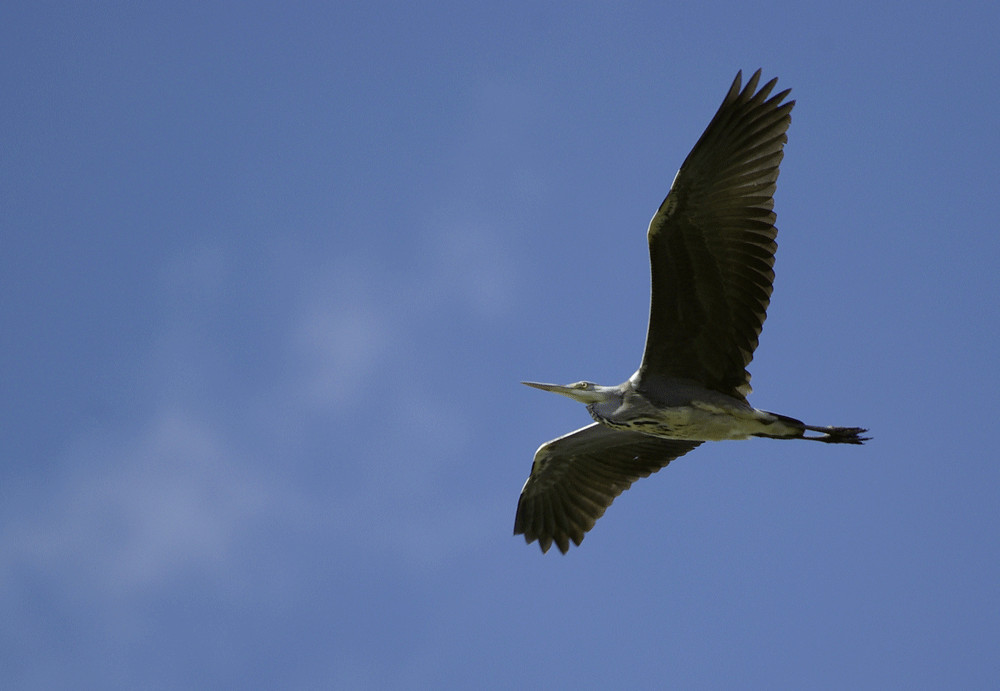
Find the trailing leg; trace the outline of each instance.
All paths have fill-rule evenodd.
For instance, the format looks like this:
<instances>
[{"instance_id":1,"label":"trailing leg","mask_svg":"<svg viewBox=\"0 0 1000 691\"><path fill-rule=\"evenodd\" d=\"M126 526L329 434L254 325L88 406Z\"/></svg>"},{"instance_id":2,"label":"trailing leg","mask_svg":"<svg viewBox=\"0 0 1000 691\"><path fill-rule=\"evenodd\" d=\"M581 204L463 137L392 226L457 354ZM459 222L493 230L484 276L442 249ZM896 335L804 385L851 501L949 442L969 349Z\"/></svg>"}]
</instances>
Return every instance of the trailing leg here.
<instances>
[{"instance_id":1,"label":"trailing leg","mask_svg":"<svg viewBox=\"0 0 1000 691\"><path fill-rule=\"evenodd\" d=\"M775 433L758 433L753 436L784 439L795 438L830 443L862 444L871 438L862 436L868 430L858 427L816 426L808 425L794 418L774 413L768 413L774 416ZM819 436L806 434L807 432L816 432Z\"/></svg>"}]
</instances>

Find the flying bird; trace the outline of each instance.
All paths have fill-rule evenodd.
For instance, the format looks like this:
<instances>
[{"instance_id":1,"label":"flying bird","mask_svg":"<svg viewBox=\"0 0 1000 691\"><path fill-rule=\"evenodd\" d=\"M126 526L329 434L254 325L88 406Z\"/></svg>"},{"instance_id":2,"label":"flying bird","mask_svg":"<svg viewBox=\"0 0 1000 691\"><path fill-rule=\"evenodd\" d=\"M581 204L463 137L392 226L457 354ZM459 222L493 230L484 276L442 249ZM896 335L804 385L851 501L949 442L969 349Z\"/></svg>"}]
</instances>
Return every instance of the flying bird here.
<instances>
[{"instance_id":1,"label":"flying bird","mask_svg":"<svg viewBox=\"0 0 1000 691\"><path fill-rule=\"evenodd\" d=\"M585 381L564 385L522 382L531 387L558 393L585 404L594 423L540 445L519 498L513 534L523 534L528 544L537 540L543 553L554 543L566 554L571 540L577 546L613 501L639 477L646 477L705 442L760 437L852 444L867 442L864 428L808 425L795 418L756 409L746 401L751 389L748 368L757 345L772 291L776 231L773 198L794 101L785 101L790 89L771 96L777 78L758 88L761 74L759 69L741 90L742 72L738 73L721 106L675 176L668 193L649 224L647 234L651 268L650 314L644 353L639 368L627 381L612 387Z\"/></svg>"}]
</instances>

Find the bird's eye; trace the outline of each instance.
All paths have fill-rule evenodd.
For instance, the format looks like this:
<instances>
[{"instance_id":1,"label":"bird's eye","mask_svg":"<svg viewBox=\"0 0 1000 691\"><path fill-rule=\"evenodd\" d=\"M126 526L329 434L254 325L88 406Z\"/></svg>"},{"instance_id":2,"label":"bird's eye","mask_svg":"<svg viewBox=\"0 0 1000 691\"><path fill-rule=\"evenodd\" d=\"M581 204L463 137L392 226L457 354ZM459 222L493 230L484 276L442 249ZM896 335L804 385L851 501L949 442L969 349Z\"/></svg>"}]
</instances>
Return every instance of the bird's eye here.
<instances>
[{"instance_id":1,"label":"bird's eye","mask_svg":"<svg viewBox=\"0 0 1000 691\"><path fill-rule=\"evenodd\" d=\"M580 389L585 390L589 389L590 386L588 382L581 382L576 386Z\"/></svg>"}]
</instances>

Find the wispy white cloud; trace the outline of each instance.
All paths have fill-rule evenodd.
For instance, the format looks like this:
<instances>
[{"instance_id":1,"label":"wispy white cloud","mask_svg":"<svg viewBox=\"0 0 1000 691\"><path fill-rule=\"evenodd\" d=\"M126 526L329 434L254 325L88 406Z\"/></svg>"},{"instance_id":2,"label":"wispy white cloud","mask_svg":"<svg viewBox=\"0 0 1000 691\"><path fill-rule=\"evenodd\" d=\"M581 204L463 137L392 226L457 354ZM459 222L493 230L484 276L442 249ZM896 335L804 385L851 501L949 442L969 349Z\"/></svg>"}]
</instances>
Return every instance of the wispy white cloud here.
<instances>
[{"instance_id":1,"label":"wispy white cloud","mask_svg":"<svg viewBox=\"0 0 1000 691\"><path fill-rule=\"evenodd\" d=\"M458 220L428 232L424 256L400 277L358 257L344 258L321 268L306 260L301 274L280 277L289 283L274 290L295 296L286 316L285 341L269 365L279 376L270 376L251 394L252 403L234 400L232 392L200 382L227 345L204 327L212 322L212 295L235 280L232 258L219 248L201 248L169 264L162 275L166 304L160 338L154 345L148 390L131 422L108 420L68 448L45 485L33 487L18 505L7 507L0 543L0 571L5 577L44 572L55 578L71 579L82 595L120 598L165 588L182 577L214 578L239 564L238 550L252 527L260 524L308 526L360 554L393 554L412 564L438 563L467 538L477 508L457 500L442 506L443 478L460 461L472 438L472 420L460 402L419 386L437 376L413 344L433 332L455 339L453 322L463 314L474 321L504 311L512 293L502 246L486 229L468 229ZM361 479L347 487L312 485L300 476L267 472L262 453L284 458L293 452L305 423L295 418L303 412L327 417L355 456L331 447L329 464L352 464ZM357 427L343 413L374 388L394 421L391 426ZM381 532L369 529L374 520L398 528ZM402 371L411 379L393 382L389 373Z\"/></svg>"},{"instance_id":2,"label":"wispy white cloud","mask_svg":"<svg viewBox=\"0 0 1000 691\"><path fill-rule=\"evenodd\" d=\"M231 546L248 519L266 509L269 490L257 479L240 471L232 449L215 431L180 411L160 410L135 434L112 439L106 436L78 445L61 463L62 472L41 494L42 504L23 502L17 515L9 518L3 533L0 560L8 574L25 569L63 575L91 591L119 596L160 586L189 571L204 572L224 568Z\"/></svg>"},{"instance_id":3,"label":"wispy white cloud","mask_svg":"<svg viewBox=\"0 0 1000 691\"><path fill-rule=\"evenodd\" d=\"M435 339L462 339L461 326L507 319L514 312L520 282L506 231L479 205L491 199L469 194L461 180L454 180L450 190L413 212L412 260L387 264L364 253L326 259L304 256L289 261L288 250L252 279L277 282L256 287L288 304L280 313L278 348L262 366L273 371L239 400L212 378L213 367L232 345L217 327L218 317L240 300L243 276L236 255L222 241L206 243L165 262L160 276L162 320L138 409L128 422L111 420L66 451L46 485L33 487L18 506L7 507L0 543L0 573L14 576L41 571L75 581L75 586L110 598L162 589L184 574L211 577L235 566L234 555L251 526L264 522L308 525L361 551L393 553L407 563L433 565L473 539L479 507L447 495L442 479L464 460L474 435L472 416L457 399L436 395L429 384L440 378L440 364L420 348L435 348ZM317 486L288 475L280 482L261 468L259 442L277 457L293 453L303 411L313 418L325 415L346 439L367 435L374 441L360 445L372 458L348 459L332 448L329 463L353 463L362 480L348 488ZM375 390L393 418L392 426L354 427L342 414ZM470 139L454 153L456 171L475 170L482 162ZM359 536L358 524L376 519L398 529ZM338 495L335 507L324 501L323 493ZM520 186L526 178L517 175L507 183Z\"/></svg>"},{"instance_id":4,"label":"wispy white cloud","mask_svg":"<svg viewBox=\"0 0 1000 691\"><path fill-rule=\"evenodd\" d=\"M301 315L291 338L292 351L300 366L300 393L309 402L320 406L330 405L336 408L348 404L356 391L362 388L384 356L389 333L384 320L377 311L353 301L347 304L312 305Z\"/></svg>"}]
</instances>

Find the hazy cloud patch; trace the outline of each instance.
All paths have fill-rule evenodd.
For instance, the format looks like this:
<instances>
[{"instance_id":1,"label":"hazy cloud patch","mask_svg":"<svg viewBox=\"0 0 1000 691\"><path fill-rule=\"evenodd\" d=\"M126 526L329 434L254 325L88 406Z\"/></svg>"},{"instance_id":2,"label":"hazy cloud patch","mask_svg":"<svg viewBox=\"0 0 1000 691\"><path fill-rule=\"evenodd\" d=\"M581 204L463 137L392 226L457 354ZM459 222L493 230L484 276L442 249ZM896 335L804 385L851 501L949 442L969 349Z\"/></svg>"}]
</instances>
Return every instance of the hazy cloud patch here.
<instances>
[{"instance_id":1,"label":"hazy cloud patch","mask_svg":"<svg viewBox=\"0 0 1000 691\"><path fill-rule=\"evenodd\" d=\"M205 425L177 411L163 411L130 440L105 439L79 448L67 458L64 474L42 492L45 511L26 509L7 525L3 539L6 571L26 566L64 575L79 584L86 584L99 591L120 593L139 591L164 584L183 572L201 572L224 568L232 544L244 521L263 510L268 498L264 486L241 471L222 439Z\"/></svg>"}]
</instances>

